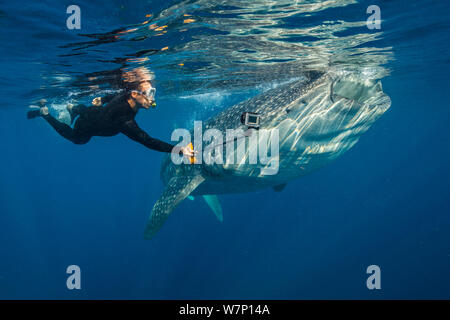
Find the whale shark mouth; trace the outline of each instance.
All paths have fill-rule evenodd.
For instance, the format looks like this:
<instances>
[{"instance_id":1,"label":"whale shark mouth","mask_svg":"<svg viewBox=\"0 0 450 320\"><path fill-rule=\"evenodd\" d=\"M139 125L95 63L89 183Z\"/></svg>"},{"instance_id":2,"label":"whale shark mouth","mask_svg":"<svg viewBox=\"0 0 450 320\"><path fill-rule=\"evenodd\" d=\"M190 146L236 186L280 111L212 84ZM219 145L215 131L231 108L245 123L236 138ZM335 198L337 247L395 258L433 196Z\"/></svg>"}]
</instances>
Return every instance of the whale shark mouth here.
<instances>
[{"instance_id":1,"label":"whale shark mouth","mask_svg":"<svg viewBox=\"0 0 450 320\"><path fill-rule=\"evenodd\" d=\"M355 101L361 104L367 103L371 98L375 97L378 93L382 93L382 87L381 82L368 79L363 81L354 79L338 78L332 82L330 92L330 97L333 102L338 97L344 98Z\"/></svg>"}]
</instances>

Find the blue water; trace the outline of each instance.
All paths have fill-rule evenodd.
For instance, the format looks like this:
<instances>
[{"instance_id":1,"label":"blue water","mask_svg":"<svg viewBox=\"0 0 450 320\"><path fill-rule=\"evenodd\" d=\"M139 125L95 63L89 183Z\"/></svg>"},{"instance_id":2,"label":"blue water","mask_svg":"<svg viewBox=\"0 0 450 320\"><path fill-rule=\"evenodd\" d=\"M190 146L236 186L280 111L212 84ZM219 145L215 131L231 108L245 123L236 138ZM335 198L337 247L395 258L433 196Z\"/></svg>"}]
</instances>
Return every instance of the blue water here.
<instances>
[{"instance_id":1,"label":"blue water","mask_svg":"<svg viewBox=\"0 0 450 320\"><path fill-rule=\"evenodd\" d=\"M244 1L186 1L141 1L120 0L114 1L77 1L82 13L82 30L66 29L66 9L73 1L1 1L0 6L0 83L1 87L0 130L1 138L0 177L0 299L13 299L385 299L450 298L450 152L449 27L448 16L450 5L443 1L337 1L337 6L315 10L307 6L276 21L283 23L259 27L235 22L244 14L267 17L276 10L297 10L257 1L247 8ZM106 78L87 93L89 72L105 72L125 67L147 67L156 74L158 109L140 112L136 121L153 136L168 141L172 129L204 118L297 74L300 62L310 68L314 65L351 68L365 66L381 78L384 91L392 98L392 106L350 151L321 170L289 183L284 191L277 193L270 189L255 193L220 196L224 214L223 224L218 222L202 200L183 201L152 241L143 240L143 230L148 216L163 187L159 177L162 154L148 150L125 137L93 138L87 145L77 146L58 136L42 119L26 120L27 106L44 97L56 108L75 98L84 103L111 87ZM380 31L365 28L366 8L372 3L381 7L382 22ZM82 268L82 290L66 289L66 267L75 264ZM366 268L373 264L381 267L381 290L366 289ZM85 35L109 33L118 29L136 29L115 42ZM168 25L162 35L148 34L150 24ZM320 34L327 23L354 22ZM281 50L287 44L305 45L305 51ZM292 36L282 37L280 31L296 30ZM153 48L156 54L135 54ZM260 63L272 59L274 64ZM317 61L312 58L319 49Z\"/></svg>"}]
</instances>

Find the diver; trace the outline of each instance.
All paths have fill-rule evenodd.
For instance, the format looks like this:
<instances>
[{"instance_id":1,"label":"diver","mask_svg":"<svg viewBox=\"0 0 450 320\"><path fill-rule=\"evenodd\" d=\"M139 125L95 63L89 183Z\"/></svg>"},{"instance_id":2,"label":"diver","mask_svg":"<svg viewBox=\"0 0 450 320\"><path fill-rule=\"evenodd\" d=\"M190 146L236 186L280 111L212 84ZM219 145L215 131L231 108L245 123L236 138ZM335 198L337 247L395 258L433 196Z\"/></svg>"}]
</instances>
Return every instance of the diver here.
<instances>
[{"instance_id":1,"label":"diver","mask_svg":"<svg viewBox=\"0 0 450 320\"><path fill-rule=\"evenodd\" d=\"M75 106L69 104L67 108L69 112L72 124L76 118L73 127L57 120L49 113L49 109L45 105L45 100L41 100L37 109L29 111L27 115L29 119L40 117L44 118L61 136L76 144L86 144L94 136L113 136L119 133L124 134L133 140L140 143L150 149L162 152L168 152L181 153L188 157L194 157L195 153L190 146L178 147L151 137L137 125L135 118L139 109L148 109L157 106L154 99L156 90L149 79L129 83L123 93L107 96L103 98L95 98L92 102L92 106L79 105ZM106 102L106 106L102 105Z\"/></svg>"}]
</instances>

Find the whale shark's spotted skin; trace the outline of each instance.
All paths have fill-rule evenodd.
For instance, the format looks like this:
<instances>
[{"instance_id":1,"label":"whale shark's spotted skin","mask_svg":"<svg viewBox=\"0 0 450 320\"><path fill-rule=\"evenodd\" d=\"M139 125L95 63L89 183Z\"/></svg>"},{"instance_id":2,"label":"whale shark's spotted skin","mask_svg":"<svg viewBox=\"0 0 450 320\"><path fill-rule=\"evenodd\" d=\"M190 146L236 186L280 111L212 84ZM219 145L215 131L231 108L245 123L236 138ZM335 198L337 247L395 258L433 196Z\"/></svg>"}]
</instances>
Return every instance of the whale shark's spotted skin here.
<instances>
[{"instance_id":1,"label":"whale shark's spotted skin","mask_svg":"<svg viewBox=\"0 0 450 320\"><path fill-rule=\"evenodd\" d=\"M233 164L214 164L176 165L172 163L169 155L163 160L161 176L167 188L153 208L145 234L146 238L151 238L157 231L174 208L190 194L199 195L213 195L227 193L249 192L269 187L276 187L310 172L325 165L352 147L363 133L390 107L390 98L382 91L380 82L350 78L346 79L311 71L306 78L283 85L229 108L203 123L203 130L214 128L220 130L225 138L227 129L247 129L241 124L240 115L244 112L255 112L261 115L260 130L265 129L272 133L275 128L279 131L279 165L277 175L261 175L262 164L249 164L248 158L249 154L247 144L245 155Z\"/></svg>"}]
</instances>

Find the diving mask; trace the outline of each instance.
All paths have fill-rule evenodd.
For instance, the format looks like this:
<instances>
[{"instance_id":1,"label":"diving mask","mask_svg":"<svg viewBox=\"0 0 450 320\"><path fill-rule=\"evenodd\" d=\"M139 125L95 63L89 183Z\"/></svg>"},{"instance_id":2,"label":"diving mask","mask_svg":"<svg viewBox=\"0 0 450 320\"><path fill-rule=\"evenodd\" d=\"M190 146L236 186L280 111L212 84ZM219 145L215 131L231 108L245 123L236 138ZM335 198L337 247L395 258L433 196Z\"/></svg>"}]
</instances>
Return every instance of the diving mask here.
<instances>
[{"instance_id":1,"label":"diving mask","mask_svg":"<svg viewBox=\"0 0 450 320\"><path fill-rule=\"evenodd\" d=\"M152 102L151 104L153 107L157 105L156 104L154 101L155 94L157 89L152 87L144 91L136 90L132 90L135 92L144 96L151 102Z\"/></svg>"}]
</instances>

